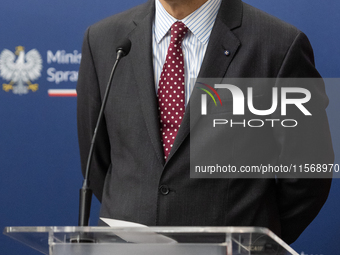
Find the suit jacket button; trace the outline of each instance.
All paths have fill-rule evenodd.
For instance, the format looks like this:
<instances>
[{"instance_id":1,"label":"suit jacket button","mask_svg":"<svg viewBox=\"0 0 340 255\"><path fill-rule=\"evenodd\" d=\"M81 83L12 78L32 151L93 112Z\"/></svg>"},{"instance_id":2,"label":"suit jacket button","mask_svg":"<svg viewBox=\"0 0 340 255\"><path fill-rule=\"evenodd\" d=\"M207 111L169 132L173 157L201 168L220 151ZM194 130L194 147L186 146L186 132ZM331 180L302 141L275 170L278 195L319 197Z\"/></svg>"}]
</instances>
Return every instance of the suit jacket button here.
<instances>
[{"instance_id":1,"label":"suit jacket button","mask_svg":"<svg viewBox=\"0 0 340 255\"><path fill-rule=\"evenodd\" d=\"M169 194L170 190L167 185L161 185L159 188L159 190L161 194L165 195Z\"/></svg>"}]
</instances>

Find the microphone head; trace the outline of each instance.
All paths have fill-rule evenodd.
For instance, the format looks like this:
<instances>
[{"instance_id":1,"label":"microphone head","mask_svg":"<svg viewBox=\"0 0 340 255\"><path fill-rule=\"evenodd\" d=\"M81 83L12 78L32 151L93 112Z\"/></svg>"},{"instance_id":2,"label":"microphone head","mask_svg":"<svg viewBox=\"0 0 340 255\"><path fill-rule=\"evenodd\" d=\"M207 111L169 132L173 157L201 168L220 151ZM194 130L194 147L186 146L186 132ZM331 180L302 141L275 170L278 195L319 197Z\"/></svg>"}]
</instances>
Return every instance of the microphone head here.
<instances>
[{"instance_id":1,"label":"microphone head","mask_svg":"<svg viewBox=\"0 0 340 255\"><path fill-rule=\"evenodd\" d=\"M120 50L120 52L123 53L123 56L129 55L128 54L131 48L131 41L127 38L125 38L122 40L121 41L116 49L117 54Z\"/></svg>"}]
</instances>

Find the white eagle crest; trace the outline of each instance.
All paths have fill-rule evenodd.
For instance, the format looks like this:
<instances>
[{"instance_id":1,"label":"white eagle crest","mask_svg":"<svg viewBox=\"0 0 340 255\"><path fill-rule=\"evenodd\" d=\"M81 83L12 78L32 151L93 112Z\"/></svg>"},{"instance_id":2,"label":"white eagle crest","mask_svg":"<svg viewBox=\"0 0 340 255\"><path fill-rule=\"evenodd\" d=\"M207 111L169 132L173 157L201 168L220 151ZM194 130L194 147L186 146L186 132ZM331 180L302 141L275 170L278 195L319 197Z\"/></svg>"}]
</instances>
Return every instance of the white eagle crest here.
<instances>
[{"instance_id":1,"label":"white eagle crest","mask_svg":"<svg viewBox=\"0 0 340 255\"><path fill-rule=\"evenodd\" d=\"M0 57L0 76L5 80L10 81L10 84L3 84L3 89L8 93L11 89L14 94L27 94L29 90L34 92L38 90L38 84L33 84L30 82L37 79L41 76L42 64L42 59L40 53L35 49L30 50L26 55L23 46L17 46L15 54L9 50L5 49L1 52ZM18 56L16 60L16 55Z\"/></svg>"}]
</instances>

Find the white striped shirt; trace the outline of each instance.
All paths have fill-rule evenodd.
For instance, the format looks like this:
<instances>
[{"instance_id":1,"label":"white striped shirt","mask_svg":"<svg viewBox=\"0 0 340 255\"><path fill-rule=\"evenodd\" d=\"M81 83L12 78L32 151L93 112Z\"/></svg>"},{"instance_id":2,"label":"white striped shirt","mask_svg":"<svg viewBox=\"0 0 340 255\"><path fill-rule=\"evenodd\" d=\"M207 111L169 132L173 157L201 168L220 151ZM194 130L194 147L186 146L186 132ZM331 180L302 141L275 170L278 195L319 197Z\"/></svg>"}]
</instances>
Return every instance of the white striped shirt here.
<instances>
[{"instance_id":1,"label":"white striped shirt","mask_svg":"<svg viewBox=\"0 0 340 255\"><path fill-rule=\"evenodd\" d=\"M185 87L186 105L188 102L195 83L195 79L199 73L207 47L212 29L222 0L208 0L207 2L188 16L181 20L188 28L188 32L182 42L182 48L184 56L185 80ZM153 57L154 77L157 94L159 80L165 60L170 41L170 27L178 20L173 17L167 12L159 1L160 0L155 0L156 12L153 27Z\"/></svg>"}]
</instances>

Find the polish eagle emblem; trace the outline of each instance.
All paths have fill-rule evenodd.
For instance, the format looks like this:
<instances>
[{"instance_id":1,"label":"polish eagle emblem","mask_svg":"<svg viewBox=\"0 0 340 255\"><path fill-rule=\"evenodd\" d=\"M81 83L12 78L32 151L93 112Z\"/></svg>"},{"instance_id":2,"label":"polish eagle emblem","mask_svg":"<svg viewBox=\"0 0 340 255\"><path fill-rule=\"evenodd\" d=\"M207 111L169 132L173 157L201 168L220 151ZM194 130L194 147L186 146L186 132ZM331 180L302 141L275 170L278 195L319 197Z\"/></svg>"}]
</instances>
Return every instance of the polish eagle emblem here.
<instances>
[{"instance_id":1,"label":"polish eagle emblem","mask_svg":"<svg viewBox=\"0 0 340 255\"><path fill-rule=\"evenodd\" d=\"M3 84L2 86L4 91L9 92L11 89L14 94L22 95L27 94L30 90L34 92L38 90L38 84L30 82L36 80L41 76L42 64L42 60L41 56L37 50L33 49L29 51L25 54L25 50L23 46L17 46L15 53L14 53L7 49L3 50L0 55L0 76L5 80L9 81L9 84Z\"/></svg>"}]
</instances>

